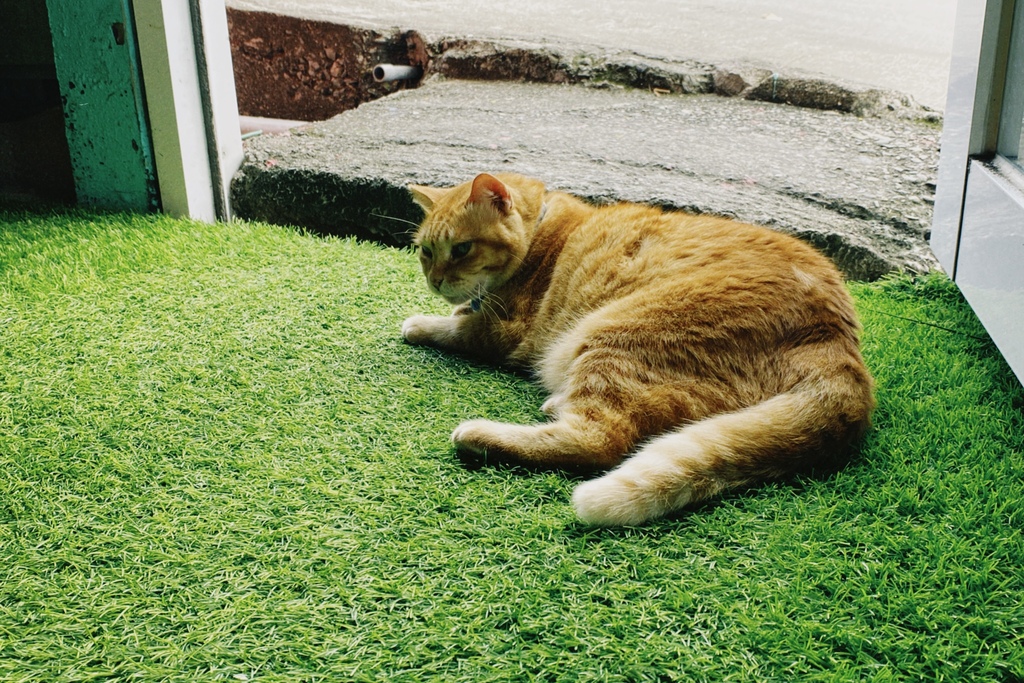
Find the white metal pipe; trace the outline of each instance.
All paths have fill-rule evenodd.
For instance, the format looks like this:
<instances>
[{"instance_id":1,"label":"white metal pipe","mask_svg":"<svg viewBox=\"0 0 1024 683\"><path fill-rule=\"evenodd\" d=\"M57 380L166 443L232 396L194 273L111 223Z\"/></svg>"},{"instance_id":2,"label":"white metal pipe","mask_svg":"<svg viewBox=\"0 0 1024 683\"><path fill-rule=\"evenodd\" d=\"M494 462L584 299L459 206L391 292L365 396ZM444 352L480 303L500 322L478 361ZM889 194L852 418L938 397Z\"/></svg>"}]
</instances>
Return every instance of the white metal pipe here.
<instances>
[{"instance_id":1,"label":"white metal pipe","mask_svg":"<svg viewBox=\"0 0 1024 683\"><path fill-rule=\"evenodd\" d=\"M374 67L372 72L375 82L381 82L403 80L412 80L418 78L421 73L420 67L388 64L379 64Z\"/></svg>"}]
</instances>

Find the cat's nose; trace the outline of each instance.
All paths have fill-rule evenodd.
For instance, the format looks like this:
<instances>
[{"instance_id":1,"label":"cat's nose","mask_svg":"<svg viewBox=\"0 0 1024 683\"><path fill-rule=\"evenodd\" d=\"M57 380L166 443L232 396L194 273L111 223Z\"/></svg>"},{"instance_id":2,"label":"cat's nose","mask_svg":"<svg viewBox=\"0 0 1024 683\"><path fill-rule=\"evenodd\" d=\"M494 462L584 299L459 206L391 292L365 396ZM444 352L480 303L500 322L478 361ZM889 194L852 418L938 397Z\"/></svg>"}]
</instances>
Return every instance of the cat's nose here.
<instances>
[{"instance_id":1,"label":"cat's nose","mask_svg":"<svg viewBox=\"0 0 1024 683\"><path fill-rule=\"evenodd\" d=\"M442 285L444 281L444 276L435 278L431 278L430 281L432 286L436 291L440 291Z\"/></svg>"}]
</instances>

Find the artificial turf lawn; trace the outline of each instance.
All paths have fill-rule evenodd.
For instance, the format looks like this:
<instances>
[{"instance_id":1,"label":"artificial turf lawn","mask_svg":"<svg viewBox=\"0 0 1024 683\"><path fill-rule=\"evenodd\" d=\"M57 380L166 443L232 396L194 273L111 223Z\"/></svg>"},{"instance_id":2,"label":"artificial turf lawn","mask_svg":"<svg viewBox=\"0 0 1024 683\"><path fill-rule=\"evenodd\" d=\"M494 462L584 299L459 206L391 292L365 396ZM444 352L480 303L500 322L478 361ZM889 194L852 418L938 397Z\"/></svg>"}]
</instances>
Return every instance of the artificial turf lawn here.
<instances>
[{"instance_id":1,"label":"artificial turf lawn","mask_svg":"<svg viewBox=\"0 0 1024 683\"><path fill-rule=\"evenodd\" d=\"M953 286L942 275L851 285L863 317L865 354L879 385L875 426L859 455L841 472L740 492L638 529L595 529L575 522L567 500L575 480L560 474L461 465L447 437L463 418L539 421L542 394L525 379L401 343L398 325L410 313L447 311L425 291L412 253L256 224L207 225L154 216L0 213L0 681L158 680L297 681L1021 681L1024 673L1024 393Z\"/></svg>"}]
</instances>

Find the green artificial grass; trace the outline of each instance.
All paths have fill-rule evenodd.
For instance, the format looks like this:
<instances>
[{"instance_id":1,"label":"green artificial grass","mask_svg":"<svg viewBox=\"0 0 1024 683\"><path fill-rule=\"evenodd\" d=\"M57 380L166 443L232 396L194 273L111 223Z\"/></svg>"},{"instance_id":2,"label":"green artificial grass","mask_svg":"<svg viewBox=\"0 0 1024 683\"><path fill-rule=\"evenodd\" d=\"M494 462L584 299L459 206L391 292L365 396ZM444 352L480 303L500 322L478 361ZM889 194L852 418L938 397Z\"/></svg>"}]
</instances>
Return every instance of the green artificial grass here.
<instances>
[{"instance_id":1,"label":"green artificial grass","mask_svg":"<svg viewBox=\"0 0 1024 683\"><path fill-rule=\"evenodd\" d=\"M540 420L541 393L523 378L401 343L399 323L412 313L448 310L426 292L412 253L256 224L207 225L160 216L7 213L0 219L0 681L1024 681L1024 393L953 285L940 275L851 285L863 317L865 353L879 385L875 427L850 465L834 475L754 488L640 528L598 529L575 522L567 499L576 481L567 475L460 464L447 438L457 423L472 416L523 422Z\"/></svg>"}]
</instances>

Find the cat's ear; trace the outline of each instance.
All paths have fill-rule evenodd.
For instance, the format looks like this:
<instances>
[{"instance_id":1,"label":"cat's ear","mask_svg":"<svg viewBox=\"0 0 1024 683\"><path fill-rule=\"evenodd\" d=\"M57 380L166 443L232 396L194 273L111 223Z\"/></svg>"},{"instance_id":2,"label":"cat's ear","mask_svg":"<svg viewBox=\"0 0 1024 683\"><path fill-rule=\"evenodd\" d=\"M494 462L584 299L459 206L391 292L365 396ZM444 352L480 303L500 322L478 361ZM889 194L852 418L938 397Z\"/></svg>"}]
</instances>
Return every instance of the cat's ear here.
<instances>
[{"instance_id":1,"label":"cat's ear","mask_svg":"<svg viewBox=\"0 0 1024 683\"><path fill-rule=\"evenodd\" d=\"M433 207L436 202L447 190L425 186L413 185L409 185L408 188L414 201L422 207L425 211L429 211Z\"/></svg>"},{"instance_id":2,"label":"cat's ear","mask_svg":"<svg viewBox=\"0 0 1024 683\"><path fill-rule=\"evenodd\" d=\"M493 176L486 173L481 173L474 179L468 204L482 204L494 206L502 215L508 215L512 209L512 198L507 186Z\"/></svg>"}]
</instances>

